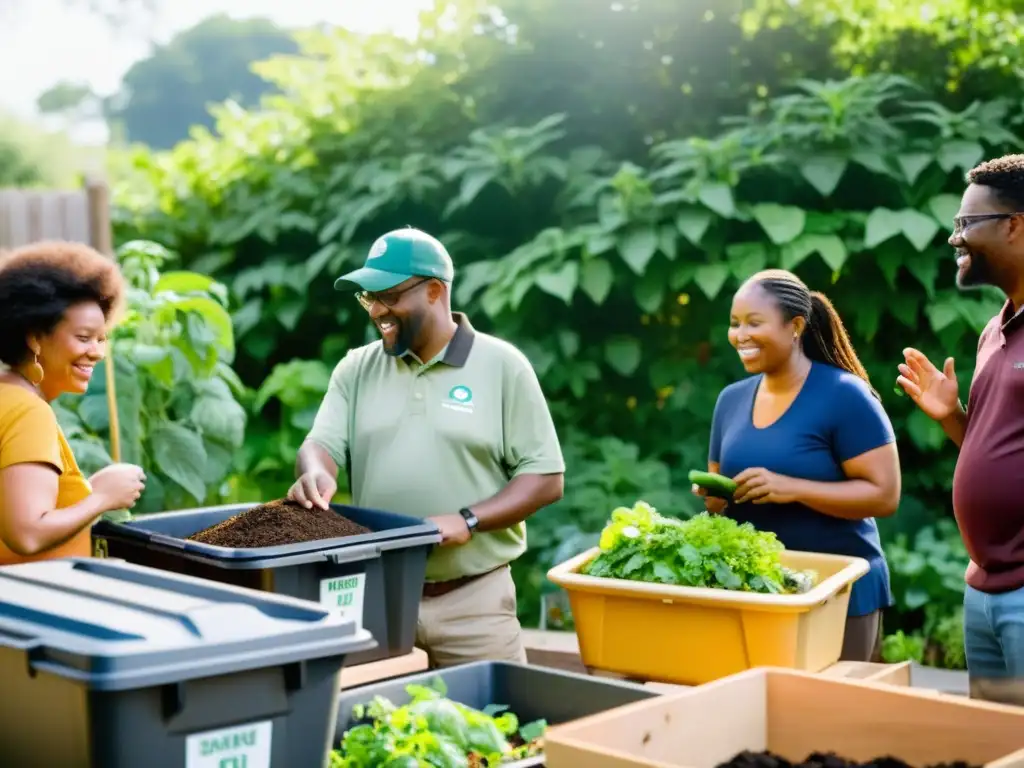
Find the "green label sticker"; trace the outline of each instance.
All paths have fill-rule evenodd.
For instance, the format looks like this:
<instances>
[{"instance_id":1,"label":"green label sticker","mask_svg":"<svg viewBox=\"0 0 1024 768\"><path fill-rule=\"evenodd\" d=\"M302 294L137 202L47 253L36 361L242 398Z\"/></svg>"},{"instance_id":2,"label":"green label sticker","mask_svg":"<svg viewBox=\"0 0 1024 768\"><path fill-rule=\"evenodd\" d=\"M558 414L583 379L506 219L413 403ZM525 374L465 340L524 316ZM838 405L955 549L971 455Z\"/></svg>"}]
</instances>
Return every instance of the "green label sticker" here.
<instances>
[{"instance_id":1,"label":"green label sticker","mask_svg":"<svg viewBox=\"0 0 1024 768\"><path fill-rule=\"evenodd\" d=\"M355 621L357 630L363 627L363 614L365 583L365 573L325 579L320 582L320 604L346 619Z\"/></svg>"},{"instance_id":2,"label":"green label sticker","mask_svg":"<svg viewBox=\"0 0 1024 768\"><path fill-rule=\"evenodd\" d=\"M189 735L186 739L186 751L185 768L271 768L271 742L273 727L271 720Z\"/></svg>"}]
</instances>

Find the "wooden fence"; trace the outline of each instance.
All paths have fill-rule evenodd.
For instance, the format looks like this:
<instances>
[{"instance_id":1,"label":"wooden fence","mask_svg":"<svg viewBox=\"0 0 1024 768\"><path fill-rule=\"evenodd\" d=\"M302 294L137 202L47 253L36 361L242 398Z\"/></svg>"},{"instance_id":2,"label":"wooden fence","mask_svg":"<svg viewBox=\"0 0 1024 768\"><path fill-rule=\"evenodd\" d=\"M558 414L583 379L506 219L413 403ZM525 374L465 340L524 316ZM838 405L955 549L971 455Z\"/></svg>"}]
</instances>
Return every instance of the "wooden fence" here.
<instances>
[{"instance_id":1,"label":"wooden fence","mask_svg":"<svg viewBox=\"0 0 1024 768\"><path fill-rule=\"evenodd\" d=\"M111 224L108 186L101 181L92 179L86 181L83 189L66 191L14 189L0 189L0 251L43 240L61 240L85 243L113 259L113 236ZM107 362L105 366L108 404L110 417L110 455L116 461L120 461L120 440L112 349L108 348Z\"/></svg>"}]
</instances>

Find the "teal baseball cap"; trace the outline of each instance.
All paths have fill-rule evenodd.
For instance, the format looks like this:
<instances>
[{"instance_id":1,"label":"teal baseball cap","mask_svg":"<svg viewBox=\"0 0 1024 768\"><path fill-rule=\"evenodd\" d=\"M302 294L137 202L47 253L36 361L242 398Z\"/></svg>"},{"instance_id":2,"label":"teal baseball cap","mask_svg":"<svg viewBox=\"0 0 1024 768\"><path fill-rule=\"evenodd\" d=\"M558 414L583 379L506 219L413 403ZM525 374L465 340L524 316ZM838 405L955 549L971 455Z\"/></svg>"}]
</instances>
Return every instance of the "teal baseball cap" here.
<instances>
[{"instance_id":1,"label":"teal baseball cap","mask_svg":"<svg viewBox=\"0 0 1024 768\"><path fill-rule=\"evenodd\" d=\"M408 227L386 233L373 243L363 266L338 278L334 284L335 289L350 291L364 290L372 292L385 291L412 277L432 277L451 284L454 277L453 261L442 243L430 235L418 229Z\"/></svg>"}]
</instances>

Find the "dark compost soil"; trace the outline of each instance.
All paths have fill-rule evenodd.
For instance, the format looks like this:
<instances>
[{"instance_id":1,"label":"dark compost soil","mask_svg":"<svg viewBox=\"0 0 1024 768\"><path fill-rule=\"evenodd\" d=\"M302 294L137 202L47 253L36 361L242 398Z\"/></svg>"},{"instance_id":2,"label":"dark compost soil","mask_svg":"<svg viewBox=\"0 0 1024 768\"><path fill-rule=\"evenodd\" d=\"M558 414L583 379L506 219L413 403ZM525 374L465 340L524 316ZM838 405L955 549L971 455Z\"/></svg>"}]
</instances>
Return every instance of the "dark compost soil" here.
<instances>
[{"instance_id":1,"label":"dark compost soil","mask_svg":"<svg viewBox=\"0 0 1024 768\"><path fill-rule=\"evenodd\" d=\"M284 545L370 533L370 530L330 510L325 511L317 508L307 509L296 503L286 500L277 500L250 509L192 535L188 539L202 543L231 548L256 548Z\"/></svg>"},{"instance_id":2,"label":"dark compost soil","mask_svg":"<svg viewBox=\"0 0 1024 768\"><path fill-rule=\"evenodd\" d=\"M716 768L982 768L960 761L919 767L911 766L903 761L892 757L879 757L863 762L848 761L832 753L813 753L802 762L795 764L769 752L752 752L746 751L737 755L729 761L721 764Z\"/></svg>"}]
</instances>

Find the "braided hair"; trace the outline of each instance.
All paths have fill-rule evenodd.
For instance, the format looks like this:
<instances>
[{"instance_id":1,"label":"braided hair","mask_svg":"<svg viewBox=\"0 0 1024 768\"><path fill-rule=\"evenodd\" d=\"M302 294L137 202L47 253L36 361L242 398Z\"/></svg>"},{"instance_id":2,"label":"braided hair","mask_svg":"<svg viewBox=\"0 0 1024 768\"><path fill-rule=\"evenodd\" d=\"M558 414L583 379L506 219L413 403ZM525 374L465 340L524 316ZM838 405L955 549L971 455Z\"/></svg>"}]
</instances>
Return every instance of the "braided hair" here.
<instances>
[{"instance_id":1,"label":"braided hair","mask_svg":"<svg viewBox=\"0 0 1024 768\"><path fill-rule=\"evenodd\" d=\"M776 300L787 323L798 317L803 317L808 327L801 337L802 349L810 360L834 366L855 375L867 383L873 395L880 401L880 397L871 385L868 375L857 355L840 316L828 298L820 292L810 291L805 283L793 273L779 269L761 271L748 279L747 283L758 285Z\"/></svg>"}]
</instances>

